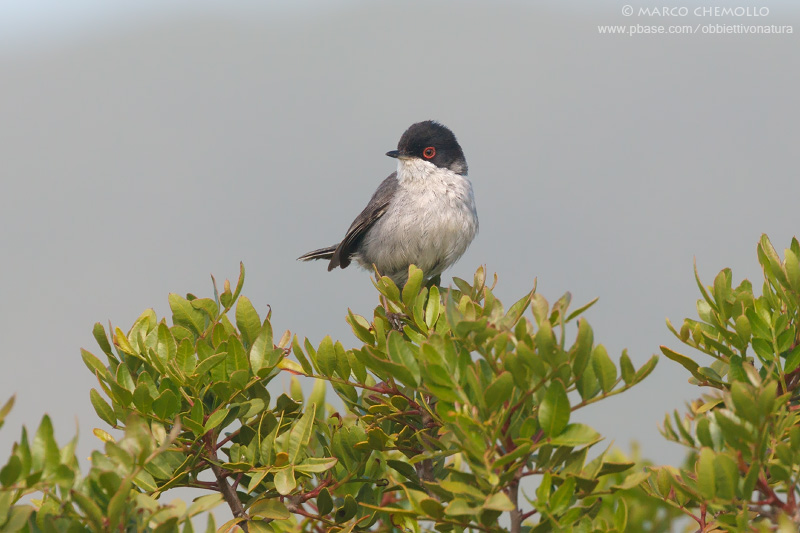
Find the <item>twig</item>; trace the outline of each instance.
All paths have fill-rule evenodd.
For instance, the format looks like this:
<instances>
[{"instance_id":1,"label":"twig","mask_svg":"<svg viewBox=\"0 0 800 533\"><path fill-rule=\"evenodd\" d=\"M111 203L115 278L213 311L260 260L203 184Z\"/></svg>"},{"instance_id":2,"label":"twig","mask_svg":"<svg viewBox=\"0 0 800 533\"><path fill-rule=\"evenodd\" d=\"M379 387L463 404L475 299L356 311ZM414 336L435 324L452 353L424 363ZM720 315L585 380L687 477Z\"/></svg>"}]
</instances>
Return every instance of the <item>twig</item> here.
<instances>
[{"instance_id":1,"label":"twig","mask_svg":"<svg viewBox=\"0 0 800 533\"><path fill-rule=\"evenodd\" d=\"M218 460L216 450L214 443L214 433L213 431L208 434L206 442L206 448L208 451L210 458L209 464L215 477L218 488L229 507L234 517L239 518L244 518L245 520L237 525L246 533L250 532L249 531L246 521L248 517L236 492L235 487L231 486L227 480L228 472L214 463Z\"/></svg>"},{"instance_id":2,"label":"twig","mask_svg":"<svg viewBox=\"0 0 800 533\"><path fill-rule=\"evenodd\" d=\"M520 533L524 517L519 507L519 487L522 470L520 468L515 472L513 480L508 484L508 496L515 507L510 513L511 527L510 529L511 533Z\"/></svg>"}]
</instances>

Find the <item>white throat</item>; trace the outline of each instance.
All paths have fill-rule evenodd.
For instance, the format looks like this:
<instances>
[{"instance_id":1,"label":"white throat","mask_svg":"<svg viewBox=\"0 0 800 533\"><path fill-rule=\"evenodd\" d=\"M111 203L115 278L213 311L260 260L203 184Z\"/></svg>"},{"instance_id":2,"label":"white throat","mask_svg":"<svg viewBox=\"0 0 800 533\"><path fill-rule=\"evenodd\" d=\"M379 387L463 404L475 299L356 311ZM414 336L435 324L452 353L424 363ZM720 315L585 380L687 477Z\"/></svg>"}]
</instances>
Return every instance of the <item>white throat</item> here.
<instances>
[{"instance_id":1,"label":"white throat","mask_svg":"<svg viewBox=\"0 0 800 533\"><path fill-rule=\"evenodd\" d=\"M428 161L418 158L410 158L406 159L398 159L397 174L397 178L401 185L408 185L412 186L419 182L430 181L431 179L450 180L456 177L464 178L457 173L447 168L441 168Z\"/></svg>"}]
</instances>

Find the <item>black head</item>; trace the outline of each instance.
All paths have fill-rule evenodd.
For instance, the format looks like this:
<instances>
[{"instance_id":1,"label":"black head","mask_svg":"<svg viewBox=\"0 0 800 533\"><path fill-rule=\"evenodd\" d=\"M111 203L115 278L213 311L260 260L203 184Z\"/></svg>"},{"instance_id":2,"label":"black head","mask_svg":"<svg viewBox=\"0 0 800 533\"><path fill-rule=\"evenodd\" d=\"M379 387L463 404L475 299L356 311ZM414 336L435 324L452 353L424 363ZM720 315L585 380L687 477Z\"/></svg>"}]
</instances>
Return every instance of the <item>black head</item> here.
<instances>
[{"instance_id":1,"label":"black head","mask_svg":"<svg viewBox=\"0 0 800 533\"><path fill-rule=\"evenodd\" d=\"M454 134L446 127L432 120L412 124L404 133L398 143L398 150L387 152L388 157L405 158L413 157L428 161L441 168L447 168L459 174L466 175L468 168L463 152Z\"/></svg>"}]
</instances>

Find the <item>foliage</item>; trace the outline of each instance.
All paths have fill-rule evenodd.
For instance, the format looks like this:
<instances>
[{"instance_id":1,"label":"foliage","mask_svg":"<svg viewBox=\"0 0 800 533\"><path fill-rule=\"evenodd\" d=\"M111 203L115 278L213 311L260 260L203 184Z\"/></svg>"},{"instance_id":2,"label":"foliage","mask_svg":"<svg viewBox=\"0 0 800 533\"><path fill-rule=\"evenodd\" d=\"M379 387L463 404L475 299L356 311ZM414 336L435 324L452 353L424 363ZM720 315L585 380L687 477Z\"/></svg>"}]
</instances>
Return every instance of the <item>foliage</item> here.
<instances>
[{"instance_id":1,"label":"foliage","mask_svg":"<svg viewBox=\"0 0 800 533\"><path fill-rule=\"evenodd\" d=\"M82 349L83 361L99 382L89 397L100 419L125 434L118 440L104 430L94 430L106 448L93 454L88 475L81 477L74 455L75 440L59 450L46 416L30 445L25 431L0 475L0 531L194 531L190 518L224 501L234 517L219 530L274 531L554 531L666 530L675 512L639 487L650 475L642 465L608 449L592 449L602 438L592 427L574 421L572 412L622 392L642 381L656 367L655 355L637 370L625 351L616 365L581 315L594 301L570 313L569 293L551 305L533 290L505 310L479 268L472 283L455 278L455 289L423 285L423 272L411 266L408 284L399 289L385 276L374 282L382 300L370 321L349 311L347 319L361 345L350 350L326 336L317 347L286 332L276 342L268 313L263 319L242 292L244 269L234 290L227 281L212 299L170 294L171 325L147 309L127 332L97 324L93 330L104 360ZM175 487L193 487L209 491L190 505L158 502L160 495ZM292 376L289 393L275 395L267 385L285 373ZM344 408L325 403L327 384L336 392ZM304 399L300 380L314 379L311 393ZM32 492L42 496L28 504L19 501Z\"/></svg>"},{"instance_id":2,"label":"foliage","mask_svg":"<svg viewBox=\"0 0 800 533\"><path fill-rule=\"evenodd\" d=\"M704 287L695 273L702 298L697 303L699 320L685 319L678 331L668 322L670 329L680 341L711 358L711 364L704 366L689 357L662 346L663 353L686 368L693 375L690 381L706 390L702 398L692 403L683 417L677 412L665 419L663 433L669 440L683 444L691 450L688 466L680 469L665 466L651 469L654 474L645 486L649 494L684 512L695 521L700 531L788 531L797 531L800 515L797 494L800 471L800 430L798 414L798 388L800 384L800 339L798 335L800 304L800 245L795 238L781 260L765 234L758 243L757 254L765 276L761 296L755 297L750 281L744 280L734 289L730 269L724 269L716 277L712 286Z\"/></svg>"},{"instance_id":3,"label":"foliage","mask_svg":"<svg viewBox=\"0 0 800 533\"><path fill-rule=\"evenodd\" d=\"M30 442L25 428L6 465L0 471L0 532L25 531L37 532L86 531L174 531L178 523L185 523L184 531L193 531L189 519L214 507L219 503L219 494L212 494L199 498L188 507L178 499L162 505L150 490L133 490L133 486L145 486L151 478L147 471L154 469L174 440L175 434L153 432L137 417L130 418L123 436L117 443L101 430L94 430L105 442L105 454L95 450L91 457L92 465L86 477L81 477L74 451L77 441L76 437L60 449L56 443L50 418L46 414ZM13 397L0 412L0 425L13 404ZM28 504L17 503L28 495L40 495ZM208 522L211 532L215 529L212 517Z\"/></svg>"}]
</instances>

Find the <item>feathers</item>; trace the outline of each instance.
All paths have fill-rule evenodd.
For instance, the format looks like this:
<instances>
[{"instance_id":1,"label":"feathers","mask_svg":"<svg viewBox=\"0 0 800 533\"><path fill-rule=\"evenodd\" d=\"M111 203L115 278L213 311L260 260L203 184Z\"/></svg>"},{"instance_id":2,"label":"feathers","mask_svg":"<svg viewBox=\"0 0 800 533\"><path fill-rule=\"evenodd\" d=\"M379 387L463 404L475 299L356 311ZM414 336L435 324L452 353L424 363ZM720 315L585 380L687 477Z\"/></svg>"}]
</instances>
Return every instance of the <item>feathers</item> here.
<instances>
[{"instance_id":1,"label":"feathers","mask_svg":"<svg viewBox=\"0 0 800 533\"><path fill-rule=\"evenodd\" d=\"M471 183L466 177L467 165L461 148L452 132L444 126L432 121L425 121L411 125L401 138L397 149L385 154L398 160L398 170L386 178L379 186L364 209L351 224L344 238L339 244L306 253L299 260L329 259L328 271L338 267L345 268L353 261L370 271L375 266L381 275L390 276L400 287L406 283L409 264L414 264L423 270L429 279L438 275L461 257L478 231L478 220Z\"/></svg>"},{"instance_id":2,"label":"feathers","mask_svg":"<svg viewBox=\"0 0 800 533\"><path fill-rule=\"evenodd\" d=\"M378 187L367 206L352 223L341 243L337 247L328 266L329 271L337 267L345 268L350 264L352 255L358 252L359 245L368 231L386 212L398 188L398 182L395 172L386 178Z\"/></svg>"},{"instance_id":3,"label":"feathers","mask_svg":"<svg viewBox=\"0 0 800 533\"><path fill-rule=\"evenodd\" d=\"M327 247L315 250L302 255L297 259L301 261L306 261L324 259L331 259L333 256L338 244Z\"/></svg>"}]
</instances>

